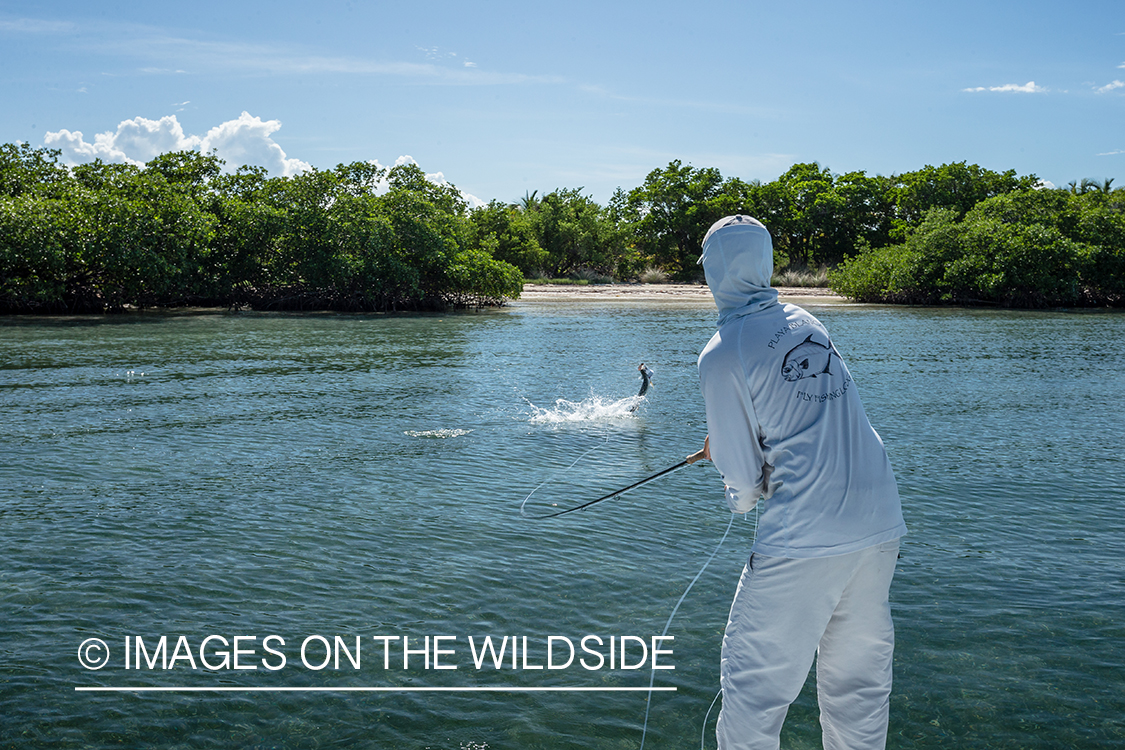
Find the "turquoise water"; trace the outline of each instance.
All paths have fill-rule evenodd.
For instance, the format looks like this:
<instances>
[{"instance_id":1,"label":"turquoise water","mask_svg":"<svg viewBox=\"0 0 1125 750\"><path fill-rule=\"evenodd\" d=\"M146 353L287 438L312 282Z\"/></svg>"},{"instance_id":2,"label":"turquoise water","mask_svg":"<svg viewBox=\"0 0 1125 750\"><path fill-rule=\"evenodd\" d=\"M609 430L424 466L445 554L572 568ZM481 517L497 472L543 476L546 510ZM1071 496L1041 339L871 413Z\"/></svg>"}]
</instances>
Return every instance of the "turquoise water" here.
<instances>
[{"instance_id":1,"label":"turquoise water","mask_svg":"<svg viewBox=\"0 0 1125 750\"><path fill-rule=\"evenodd\" d=\"M689 466L633 493L549 522L529 515L575 505L678 462L701 445L705 429L694 358L713 328L708 305L518 303L506 309L462 316L223 315L185 313L84 320L0 320L0 747L636 748L641 744L646 692L518 692L526 687L648 688L648 670L608 668L533 669L546 664L547 637L654 637L731 522L710 465ZM909 534L892 591L898 642L889 747L930 748L1125 747L1125 315L818 306L884 440L900 483ZM735 520L713 561L680 606L655 686L677 690L652 694L645 748L712 747L719 646L730 599L753 537L753 518ZM528 665L475 668L467 637L528 637ZM783 747L819 747L812 680L792 709ZM170 668L124 668L125 639L143 638L150 657L161 634L170 657L181 635L196 664L182 653ZM342 659L312 670L301 661L301 642L318 635L332 645L361 639L361 668ZM75 687L337 688L337 692L76 692ZM244 650L239 666L207 670L198 651L207 636L220 636ZM110 662L101 670L84 670L77 652L88 637L105 640ZM641 361L656 370L651 391L634 413ZM437 643L439 664L457 669L425 669L424 637L453 636ZM317 668L327 653L314 637L305 660ZM345 692L344 688L401 687L401 692ZM221 664L222 640L203 648ZM416 691L425 688L488 688L488 691Z\"/></svg>"}]
</instances>

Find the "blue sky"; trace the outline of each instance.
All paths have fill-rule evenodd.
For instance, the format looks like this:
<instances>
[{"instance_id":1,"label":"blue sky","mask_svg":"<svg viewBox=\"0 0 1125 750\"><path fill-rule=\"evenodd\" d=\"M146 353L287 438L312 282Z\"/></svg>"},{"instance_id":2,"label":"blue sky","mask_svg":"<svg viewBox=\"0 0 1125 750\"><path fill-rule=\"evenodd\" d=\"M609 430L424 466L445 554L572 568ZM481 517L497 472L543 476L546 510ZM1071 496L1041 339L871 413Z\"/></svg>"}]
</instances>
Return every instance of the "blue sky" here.
<instances>
[{"instance_id":1,"label":"blue sky","mask_svg":"<svg viewBox=\"0 0 1125 750\"><path fill-rule=\"evenodd\" d=\"M1125 182L1125 2L1102 2L757 2L622 2L518 3L378 2L261 3L4 2L0 6L0 139L61 148L71 163L95 158L144 161L161 150L177 147L215 149L231 164L258 163L279 174L365 159L389 166L407 156L478 199L515 201L527 192L580 187L604 204L617 186L628 190L673 159L745 179L773 180L795 162L816 161L836 172L896 173L962 159L991 169L1033 173L1057 186L1087 177Z\"/></svg>"}]
</instances>

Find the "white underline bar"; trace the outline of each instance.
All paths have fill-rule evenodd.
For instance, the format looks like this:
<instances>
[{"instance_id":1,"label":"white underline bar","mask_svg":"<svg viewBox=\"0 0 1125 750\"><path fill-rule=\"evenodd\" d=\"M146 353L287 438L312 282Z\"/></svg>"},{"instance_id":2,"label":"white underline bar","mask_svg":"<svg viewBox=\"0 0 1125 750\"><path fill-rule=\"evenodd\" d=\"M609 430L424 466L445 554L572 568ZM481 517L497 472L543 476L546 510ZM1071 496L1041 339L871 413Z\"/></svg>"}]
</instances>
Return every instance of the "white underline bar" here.
<instances>
[{"instance_id":1,"label":"white underline bar","mask_svg":"<svg viewBox=\"0 0 1125 750\"><path fill-rule=\"evenodd\" d=\"M677 687L502 687L492 686L470 687L242 687L226 686L204 687L146 687L130 686L108 687L95 686L91 687L74 687L76 692L648 692L677 692Z\"/></svg>"}]
</instances>

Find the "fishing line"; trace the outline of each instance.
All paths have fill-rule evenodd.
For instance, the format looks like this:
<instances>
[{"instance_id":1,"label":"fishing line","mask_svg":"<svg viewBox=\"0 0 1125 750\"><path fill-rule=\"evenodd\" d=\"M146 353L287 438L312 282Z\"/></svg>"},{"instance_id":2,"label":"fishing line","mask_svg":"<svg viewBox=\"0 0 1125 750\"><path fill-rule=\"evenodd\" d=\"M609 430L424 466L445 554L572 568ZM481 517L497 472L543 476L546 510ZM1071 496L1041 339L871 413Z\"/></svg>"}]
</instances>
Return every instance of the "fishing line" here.
<instances>
[{"instance_id":1,"label":"fishing line","mask_svg":"<svg viewBox=\"0 0 1125 750\"><path fill-rule=\"evenodd\" d=\"M626 487L615 491L596 499L562 511L531 517L540 519L555 517L586 508L594 504L617 496L648 483L658 478L702 459L704 451L700 451L681 462ZM678 610L696 583L706 570L721 548L729 534L736 514L732 512L727 527L715 548L685 589L674 606L664 626L661 637L665 637ZM607 429L605 440L582 453L567 467L553 472L530 492L521 503L519 511L522 516L526 516L525 507L530 498L540 489L562 471L571 469L590 453L608 444L610 435ZM651 701L655 678L655 665L650 670L650 679L646 702L646 708L642 731L642 736L639 750L644 750L651 707ZM721 687L706 712L701 733L701 750L704 746L707 724L711 712L722 693ZM639 369L642 373L643 383L638 398L643 398L649 385L650 371L642 364ZM755 503L755 537L757 529L757 517L758 507ZM628 411L634 413L639 403ZM535 406L525 398L530 405Z\"/></svg>"},{"instance_id":2,"label":"fishing line","mask_svg":"<svg viewBox=\"0 0 1125 750\"><path fill-rule=\"evenodd\" d=\"M672 621L685 598L719 551L732 528L736 513L732 513L725 532L717 545L702 567L686 588L674 607L666 623L661 636L666 636ZM650 671L650 682L641 742L639 750L643 750L647 731L647 726L651 704L651 698L655 675L655 666Z\"/></svg>"},{"instance_id":3,"label":"fishing line","mask_svg":"<svg viewBox=\"0 0 1125 750\"><path fill-rule=\"evenodd\" d=\"M707 725L711 711L717 703L719 698L722 694L721 686L706 713L701 732L701 750L704 750Z\"/></svg>"},{"instance_id":4,"label":"fishing line","mask_svg":"<svg viewBox=\"0 0 1125 750\"><path fill-rule=\"evenodd\" d=\"M557 470L551 474L532 490L524 499L520 506L519 511L521 515L526 515L525 510L525 505L533 494L550 481L562 471L568 470L572 468L580 461L595 450L602 447L608 443L609 439L608 429L604 441L595 445L580 455L565 469Z\"/></svg>"},{"instance_id":5,"label":"fishing line","mask_svg":"<svg viewBox=\"0 0 1125 750\"><path fill-rule=\"evenodd\" d=\"M650 386L653 371L643 363L637 368L641 374L642 384L638 395L632 399L636 402L626 411L630 414L634 414L644 400L644 395ZM553 479L563 470L557 470L549 475L532 490L522 501L519 510L520 516L526 516L525 507L528 501L536 492ZM608 443L610 435L609 427L607 424L605 440L579 455L565 470L570 469L592 452ZM538 413L548 411L537 406L521 393L519 386L512 384L511 386L525 403ZM510 380L509 368L498 368L505 378ZM627 399L621 399L613 405L619 404ZM494 356L499 356L496 352L492 352ZM600 405L600 399L596 402Z\"/></svg>"},{"instance_id":6,"label":"fishing line","mask_svg":"<svg viewBox=\"0 0 1125 750\"><path fill-rule=\"evenodd\" d=\"M701 740L700 749L705 750L705 741L708 723L710 714L722 694L722 688L720 687L708 709L705 716L701 731ZM754 507L755 513L755 524L752 542L756 541L757 526L759 515L759 505L757 502ZM744 515L744 519L748 519L748 515Z\"/></svg>"},{"instance_id":7,"label":"fishing line","mask_svg":"<svg viewBox=\"0 0 1125 750\"><path fill-rule=\"evenodd\" d=\"M544 519L557 517L576 511L583 510L595 504L618 496L651 482L660 477L703 459L703 451L701 450L675 465L667 468L648 477L625 487L614 491L595 499L570 508L555 512L529 517L533 519Z\"/></svg>"},{"instance_id":8,"label":"fishing line","mask_svg":"<svg viewBox=\"0 0 1125 750\"><path fill-rule=\"evenodd\" d=\"M662 475L698 460L703 456L701 452L686 461L627 487L578 507L544 515L534 516L530 518L547 518L565 514L610 498L645 484ZM565 469L557 470L552 473L531 491L521 503L519 510L521 516L526 516L525 507L530 497L542 487L553 479L562 471L569 470L584 458L595 450L607 444L611 435L607 424L605 440L581 454ZM652 372L642 363L638 369L642 374L642 386L634 404L628 410L628 414L633 414L643 401L645 392L649 389ZM528 398L522 397L525 402L534 409L539 410ZM618 405L627 399L621 399L613 404Z\"/></svg>"}]
</instances>

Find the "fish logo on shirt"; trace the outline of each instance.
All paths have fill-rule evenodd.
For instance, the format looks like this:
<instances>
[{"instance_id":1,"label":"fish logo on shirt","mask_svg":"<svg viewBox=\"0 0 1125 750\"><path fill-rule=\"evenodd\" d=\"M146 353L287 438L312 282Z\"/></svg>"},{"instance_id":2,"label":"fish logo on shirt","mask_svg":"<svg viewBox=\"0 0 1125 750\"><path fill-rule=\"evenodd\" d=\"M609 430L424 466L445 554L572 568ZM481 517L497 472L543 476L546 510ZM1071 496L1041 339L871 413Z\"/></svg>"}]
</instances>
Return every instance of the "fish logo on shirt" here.
<instances>
[{"instance_id":1,"label":"fish logo on shirt","mask_svg":"<svg viewBox=\"0 0 1125 750\"><path fill-rule=\"evenodd\" d=\"M830 340L827 346L814 341L811 333L805 340L787 353L784 359L781 370L782 377L787 381L793 382L805 378L811 378L821 374L832 374L830 368L833 355L840 358Z\"/></svg>"}]
</instances>

